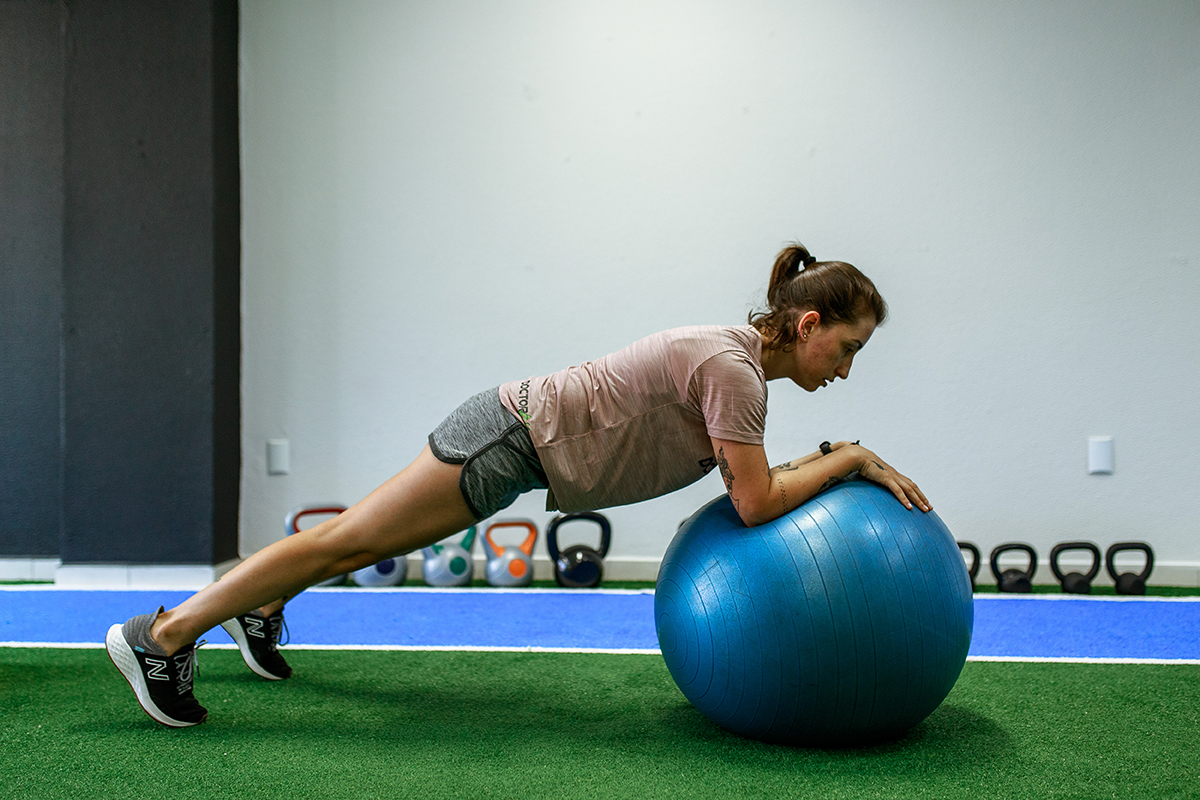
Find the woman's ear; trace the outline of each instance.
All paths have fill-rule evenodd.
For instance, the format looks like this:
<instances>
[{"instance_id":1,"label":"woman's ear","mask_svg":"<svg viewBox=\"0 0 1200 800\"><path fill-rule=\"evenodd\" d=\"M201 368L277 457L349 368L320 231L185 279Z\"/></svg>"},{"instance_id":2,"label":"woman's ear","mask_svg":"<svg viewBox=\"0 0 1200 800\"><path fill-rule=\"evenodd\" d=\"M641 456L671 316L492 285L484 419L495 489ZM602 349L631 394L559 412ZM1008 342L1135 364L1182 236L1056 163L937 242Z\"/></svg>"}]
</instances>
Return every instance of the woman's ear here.
<instances>
[{"instance_id":1,"label":"woman's ear","mask_svg":"<svg viewBox=\"0 0 1200 800\"><path fill-rule=\"evenodd\" d=\"M797 322L797 329L798 337L802 342L806 341L815 329L820 324L821 318L819 312L811 310L804 313Z\"/></svg>"}]
</instances>

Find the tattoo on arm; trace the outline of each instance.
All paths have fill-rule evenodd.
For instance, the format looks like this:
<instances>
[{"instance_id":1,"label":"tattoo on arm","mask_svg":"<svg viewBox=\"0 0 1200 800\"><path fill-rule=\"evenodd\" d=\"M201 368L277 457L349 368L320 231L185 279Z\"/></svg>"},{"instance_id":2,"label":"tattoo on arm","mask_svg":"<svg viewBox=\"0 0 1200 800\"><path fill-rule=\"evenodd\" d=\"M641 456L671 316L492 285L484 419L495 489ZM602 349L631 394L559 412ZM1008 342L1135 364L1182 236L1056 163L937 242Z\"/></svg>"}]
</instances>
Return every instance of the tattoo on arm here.
<instances>
[{"instance_id":1,"label":"tattoo on arm","mask_svg":"<svg viewBox=\"0 0 1200 800\"><path fill-rule=\"evenodd\" d=\"M736 508L740 507L737 499L733 495L733 488L734 476L726 458L723 452L723 448L719 448L717 452L717 464L727 489L727 491Z\"/></svg>"},{"instance_id":2,"label":"tattoo on arm","mask_svg":"<svg viewBox=\"0 0 1200 800\"><path fill-rule=\"evenodd\" d=\"M719 448L717 454L717 464L728 491L732 489L732 485L734 480L734 476L723 452L723 448Z\"/></svg>"},{"instance_id":3,"label":"tattoo on arm","mask_svg":"<svg viewBox=\"0 0 1200 800\"><path fill-rule=\"evenodd\" d=\"M885 472L887 472L887 468L883 465L876 461L872 460L872 463L881 470Z\"/></svg>"},{"instance_id":4,"label":"tattoo on arm","mask_svg":"<svg viewBox=\"0 0 1200 800\"><path fill-rule=\"evenodd\" d=\"M825 491L842 482L844 479L838 476L831 476L817 491L818 494Z\"/></svg>"},{"instance_id":5,"label":"tattoo on arm","mask_svg":"<svg viewBox=\"0 0 1200 800\"><path fill-rule=\"evenodd\" d=\"M800 467L792 461L788 461L775 467L770 470L771 473L793 471L797 470Z\"/></svg>"},{"instance_id":6,"label":"tattoo on arm","mask_svg":"<svg viewBox=\"0 0 1200 800\"><path fill-rule=\"evenodd\" d=\"M785 513L791 510L787 500L786 490L782 479L777 477L776 482L779 488L782 500L782 504Z\"/></svg>"}]
</instances>

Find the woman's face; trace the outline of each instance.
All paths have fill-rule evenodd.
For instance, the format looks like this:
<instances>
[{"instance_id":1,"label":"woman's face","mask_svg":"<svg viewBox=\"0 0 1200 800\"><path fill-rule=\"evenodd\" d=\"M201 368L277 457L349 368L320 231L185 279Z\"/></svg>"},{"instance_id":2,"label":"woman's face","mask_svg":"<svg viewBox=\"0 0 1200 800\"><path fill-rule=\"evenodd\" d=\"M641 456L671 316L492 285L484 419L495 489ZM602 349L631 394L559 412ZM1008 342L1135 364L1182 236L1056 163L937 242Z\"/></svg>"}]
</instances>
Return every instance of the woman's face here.
<instances>
[{"instance_id":1,"label":"woman's face","mask_svg":"<svg viewBox=\"0 0 1200 800\"><path fill-rule=\"evenodd\" d=\"M874 317L867 316L853 323L842 323L822 324L818 313L810 310L798 321L799 337L792 354L794 363L791 378L798 385L807 391L812 392L832 382L837 378L847 379L856 353L868 342L876 327Z\"/></svg>"}]
</instances>

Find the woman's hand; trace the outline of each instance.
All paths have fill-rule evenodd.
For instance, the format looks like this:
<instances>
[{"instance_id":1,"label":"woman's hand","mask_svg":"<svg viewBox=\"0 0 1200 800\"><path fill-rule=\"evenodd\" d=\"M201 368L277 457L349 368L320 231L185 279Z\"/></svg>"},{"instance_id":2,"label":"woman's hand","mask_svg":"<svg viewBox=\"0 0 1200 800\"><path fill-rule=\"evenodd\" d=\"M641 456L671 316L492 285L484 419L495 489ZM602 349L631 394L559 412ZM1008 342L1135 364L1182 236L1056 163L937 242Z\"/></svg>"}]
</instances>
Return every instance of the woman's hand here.
<instances>
[{"instance_id":1,"label":"woman's hand","mask_svg":"<svg viewBox=\"0 0 1200 800\"><path fill-rule=\"evenodd\" d=\"M844 446L854 448L854 455L860 458L859 475L890 490L905 507L911 509L915 506L923 511L929 511L932 507L919 488L913 481L894 469L873 452L859 445L844 442Z\"/></svg>"}]
</instances>

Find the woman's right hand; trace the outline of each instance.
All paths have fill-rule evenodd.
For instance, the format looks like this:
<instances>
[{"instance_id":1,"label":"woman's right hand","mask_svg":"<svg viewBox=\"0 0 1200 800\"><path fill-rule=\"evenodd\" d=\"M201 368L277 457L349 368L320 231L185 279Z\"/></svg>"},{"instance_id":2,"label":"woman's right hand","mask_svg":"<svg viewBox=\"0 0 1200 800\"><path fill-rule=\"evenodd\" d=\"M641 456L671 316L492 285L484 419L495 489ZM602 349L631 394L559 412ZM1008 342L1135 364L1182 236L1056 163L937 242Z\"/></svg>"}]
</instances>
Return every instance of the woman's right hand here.
<instances>
[{"instance_id":1,"label":"woman's right hand","mask_svg":"<svg viewBox=\"0 0 1200 800\"><path fill-rule=\"evenodd\" d=\"M915 506L925 512L932 510L931 505L914 481L900 473L880 458L877 454L857 444L848 444L845 446L854 448L854 454L859 460L858 474L862 477L872 481L890 490L905 507L911 509Z\"/></svg>"}]
</instances>

